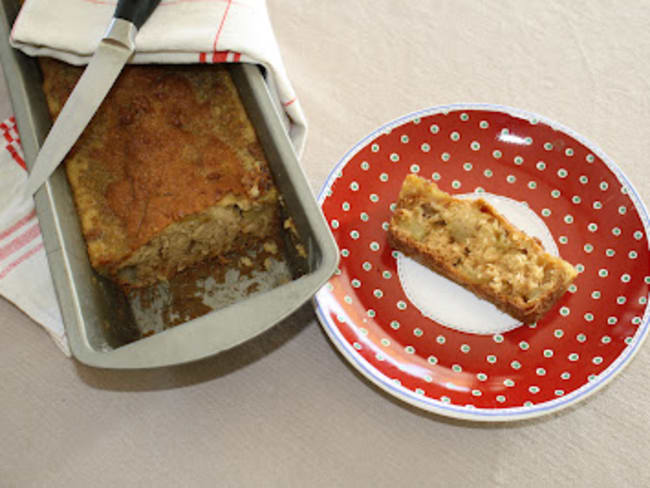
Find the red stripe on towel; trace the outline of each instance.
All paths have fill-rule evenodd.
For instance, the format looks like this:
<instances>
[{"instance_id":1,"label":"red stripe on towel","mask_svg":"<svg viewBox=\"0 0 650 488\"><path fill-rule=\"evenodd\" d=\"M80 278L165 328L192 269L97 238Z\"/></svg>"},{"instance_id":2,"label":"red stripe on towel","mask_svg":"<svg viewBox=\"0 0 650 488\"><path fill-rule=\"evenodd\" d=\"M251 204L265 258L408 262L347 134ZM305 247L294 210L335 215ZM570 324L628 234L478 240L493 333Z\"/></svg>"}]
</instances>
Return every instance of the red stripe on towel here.
<instances>
[{"instance_id":1,"label":"red stripe on towel","mask_svg":"<svg viewBox=\"0 0 650 488\"><path fill-rule=\"evenodd\" d=\"M217 47L218 41L220 36L232 3L232 0L228 0L227 3L226 7L219 26L213 43L213 51L217 52Z\"/></svg>"},{"instance_id":2,"label":"red stripe on towel","mask_svg":"<svg viewBox=\"0 0 650 488\"><path fill-rule=\"evenodd\" d=\"M41 250L45 247L43 241L36 246L27 252L11 263L6 267L0 271L0 279L2 279L10 272L19 265Z\"/></svg>"},{"instance_id":3,"label":"red stripe on towel","mask_svg":"<svg viewBox=\"0 0 650 488\"><path fill-rule=\"evenodd\" d=\"M0 240L5 238L19 229L35 217L36 213L34 209L31 212L19 220L8 228L0 232Z\"/></svg>"},{"instance_id":4,"label":"red stripe on towel","mask_svg":"<svg viewBox=\"0 0 650 488\"><path fill-rule=\"evenodd\" d=\"M212 53L212 57L211 62L214 63L220 63L225 62L227 61L228 51L216 51Z\"/></svg>"},{"instance_id":5,"label":"red stripe on towel","mask_svg":"<svg viewBox=\"0 0 650 488\"><path fill-rule=\"evenodd\" d=\"M11 155L14 161L26 171L27 170L26 165L24 160L17 151L13 145L8 145L6 146L5 146L7 150Z\"/></svg>"},{"instance_id":6,"label":"red stripe on towel","mask_svg":"<svg viewBox=\"0 0 650 488\"><path fill-rule=\"evenodd\" d=\"M28 230L11 241L6 245L4 247L0 247L0 260L2 260L19 250L31 242L35 239L40 235L40 229L38 223L36 223L32 226Z\"/></svg>"}]
</instances>

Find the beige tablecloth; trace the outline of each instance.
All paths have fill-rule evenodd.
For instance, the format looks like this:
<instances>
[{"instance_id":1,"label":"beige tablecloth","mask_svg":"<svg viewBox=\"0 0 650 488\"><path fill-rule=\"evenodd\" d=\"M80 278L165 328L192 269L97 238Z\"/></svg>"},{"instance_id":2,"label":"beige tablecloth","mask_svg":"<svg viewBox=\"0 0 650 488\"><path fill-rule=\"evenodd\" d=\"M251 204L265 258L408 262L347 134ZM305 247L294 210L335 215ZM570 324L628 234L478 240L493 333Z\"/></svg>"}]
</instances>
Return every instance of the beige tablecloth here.
<instances>
[{"instance_id":1,"label":"beige tablecloth","mask_svg":"<svg viewBox=\"0 0 650 488\"><path fill-rule=\"evenodd\" d=\"M387 397L358 376L331 347L308 305L259 339L212 359L180 367L142 372L116 372L91 369L65 358L46 334L12 305L0 299L0 487L199 486L402 486L489 487L493 486L650 487L650 417L647 373L650 369L650 345L644 346L629 367L608 387L586 401L555 416L511 425L474 425L419 412ZM646 1L522 1L269 0L271 13L287 67L310 121L310 135L303 164L315 191L348 147L384 122L423 107L458 101L490 102L520 107L555 119L598 143L628 174L646 202L650 201L650 179L648 123L650 116L650 4ZM11 113L4 85L0 89L0 119Z\"/></svg>"}]
</instances>

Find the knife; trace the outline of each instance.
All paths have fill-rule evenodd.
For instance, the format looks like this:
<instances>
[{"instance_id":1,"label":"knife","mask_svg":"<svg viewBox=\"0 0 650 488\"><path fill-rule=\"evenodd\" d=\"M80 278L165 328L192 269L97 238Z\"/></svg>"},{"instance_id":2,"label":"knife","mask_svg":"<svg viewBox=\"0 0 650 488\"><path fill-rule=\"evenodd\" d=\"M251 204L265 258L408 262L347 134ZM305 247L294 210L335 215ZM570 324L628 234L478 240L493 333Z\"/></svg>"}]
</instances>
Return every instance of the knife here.
<instances>
[{"instance_id":1,"label":"knife","mask_svg":"<svg viewBox=\"0 0 650 488\"><path fill-rule=\"evenodd\" d=\"M31 197L49 177L78 139L112 86L124 66L135 52L135 38L138 31L161 0L119 0L112 20L105 34L82 75L69 97L51 129L33 165L26 184L26 196Z\"/></svg>"}]
</instances>

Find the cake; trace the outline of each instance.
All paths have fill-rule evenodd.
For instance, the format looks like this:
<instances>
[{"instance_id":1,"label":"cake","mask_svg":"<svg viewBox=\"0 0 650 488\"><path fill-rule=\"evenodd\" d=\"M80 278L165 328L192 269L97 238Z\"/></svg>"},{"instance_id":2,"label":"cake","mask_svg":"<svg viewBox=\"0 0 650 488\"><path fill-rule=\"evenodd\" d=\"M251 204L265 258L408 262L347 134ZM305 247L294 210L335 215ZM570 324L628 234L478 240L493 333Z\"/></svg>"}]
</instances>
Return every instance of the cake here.
<instances>
[{"instance_id":1,"label":"cake","mask_svg":"<svg viewBox=\"0 0 650 488\"><path fill-rule=\"evenodd\" d=\"M455 198L439 189L436 184L411 174L403 182L396 208L390 222L388 234L391 246L424 265L463 286L517 319L525 323L535 322L547 313L564 293L577 274L576 270L567 262L544 251L539 242L514 227L488 203L482 199L468 200Z\"/></svg>"},{"instance_id":2,"label":"cake","mask_svg":"<svg viewBox=\"0 0 650 488\"><path fill-rule=\"evenodd\" d=\"M76 205L91 264L99 273L112 279L128 290L167 280L183 269L201 262L260 245L282 225L279 215L279 197L261 147L226 67L219 65L197 65L177 66L147 65L126 67L79 139L65 159L65 167ZM51 59L40 58L44 90L52 119L56 118L83 70Z\"/></svg>"}]
</instances>

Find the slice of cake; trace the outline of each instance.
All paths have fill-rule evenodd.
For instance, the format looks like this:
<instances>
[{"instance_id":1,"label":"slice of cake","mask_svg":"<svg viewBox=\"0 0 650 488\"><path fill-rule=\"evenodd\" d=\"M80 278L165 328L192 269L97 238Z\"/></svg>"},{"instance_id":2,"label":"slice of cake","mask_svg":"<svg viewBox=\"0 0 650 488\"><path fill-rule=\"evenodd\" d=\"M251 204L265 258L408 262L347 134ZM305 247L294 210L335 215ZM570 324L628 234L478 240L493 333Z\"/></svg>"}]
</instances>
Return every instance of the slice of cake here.
<instances>
[{"instance_id":1,"label":"slice of cake","mask_svg":"<svg viewBox=\"0 0 650 488\"><path fill-rule=\"evenodd\" d=\"M178 272L201 261L238 251L243 252L273 235L281 225L278 196L260 144L226 68L219 65L161 66L148 65L126 67L86 129L66 158L65 163L92 266L128 289L146 286L171 277ZM56 118L83 70L49 59L41 59L45 93L52 117Z\"/></svg>"},{"instance_id":2,"label":"slice of cake","mask_svg":"<svg viewBox=\"0 0 650 488\"><path fill-rule=\"evenodd\" d=\"M398 202L389 226L389 241L392 246L426 266L465 287L524 323L534 322L543 316L565 292L578 273L569 263L544 251L537 241L515 228L489 204L481 199L471 201L458 199L440 190L436 184L414 175L408 175L403 183Z\"/></svg>"}]
</instances>

